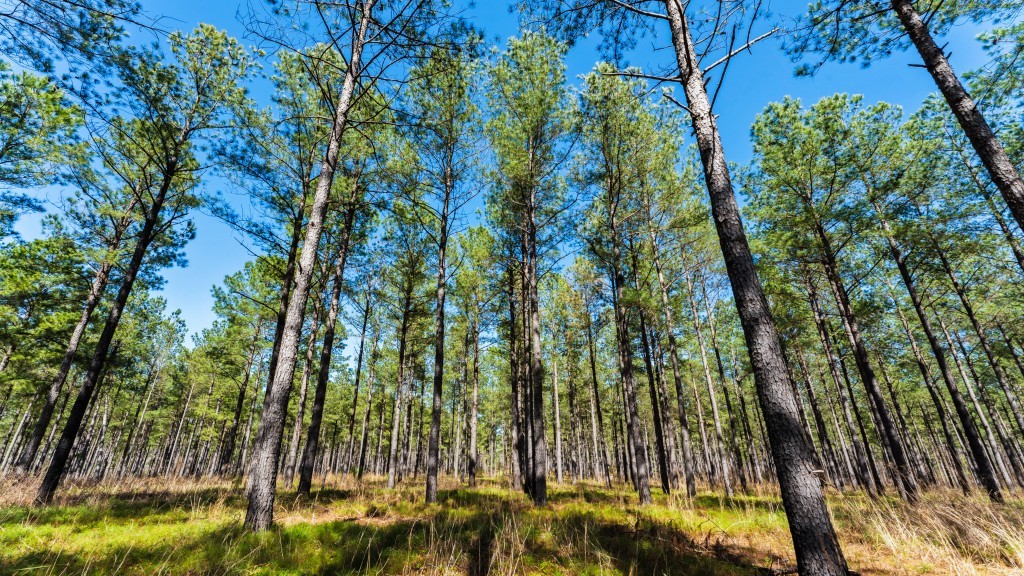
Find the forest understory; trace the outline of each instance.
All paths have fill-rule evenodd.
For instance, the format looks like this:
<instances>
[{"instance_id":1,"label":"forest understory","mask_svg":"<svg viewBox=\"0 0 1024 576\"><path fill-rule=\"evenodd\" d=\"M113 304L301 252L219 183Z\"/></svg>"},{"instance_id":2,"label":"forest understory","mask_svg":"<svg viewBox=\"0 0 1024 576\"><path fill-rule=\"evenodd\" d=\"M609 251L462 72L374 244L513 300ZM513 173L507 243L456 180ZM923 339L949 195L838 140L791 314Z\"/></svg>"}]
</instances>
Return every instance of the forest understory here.
<instances>
[{"instance_id":1,"label":"forest understory","mask_svg":"<svg viewBox=\"0 0 1024 576\"><path fill-rule=\"evenodd\" d=\"M545 574L645 574L712 575L795 573L792 541L776 488L767 486L730 499L703 487L693 499L655 492L652 505L640 506L630 486L587 483L552 485L546 507L535 507L525 495L496 479L484 479L476 489L461 488L453 477L442 478L438 504L424 504L422 483L414 482L389 491L383 478L365 479L360 483L333 476L307 498L290 491L279 493L275 528L256 534L242 528L246 502L239 482L139 479L93 485L69 485L50 507L31 508L34 483L4 483L0 495L0 574ZM827 497L851 570L863 575L1015 574L1024 568L1024 507L1018 499L1003 505L990 504L981 494L970 497L945 489L926 493L919 504L910 507L894 496L876 498L831 490Z\"/></svg>"}]
</instances>

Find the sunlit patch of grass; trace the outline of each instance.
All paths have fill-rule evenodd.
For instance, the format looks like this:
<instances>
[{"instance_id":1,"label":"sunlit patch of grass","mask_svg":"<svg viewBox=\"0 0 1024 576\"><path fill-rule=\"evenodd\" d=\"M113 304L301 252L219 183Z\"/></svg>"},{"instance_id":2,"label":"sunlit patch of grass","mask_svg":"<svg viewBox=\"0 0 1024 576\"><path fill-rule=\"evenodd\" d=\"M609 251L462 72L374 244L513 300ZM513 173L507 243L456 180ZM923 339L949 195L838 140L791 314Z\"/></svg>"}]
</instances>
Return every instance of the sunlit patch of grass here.
<instances>
[{"instance_id":1,"label":"sunlit patch of grass","mask_svg":"<svg viewBox=\"0 0 1024 576\"><path fill-rule=\"evenodd\" d=\"M207 574L641 574L717 575L758 574L792 566L793 557L786 519L778 497L767 488L729 499L706 489L693 498L656 491L654 505L640 506L634 493L625 486L610 488L590 483L551 485L548 506L534 507L526 496L502 483L486 480L476 489L462 489L454 479L442 479L438 503L426 505L419 480L388 490L380 478L357 484L349 479L328 478L326 487L305 498L285 489L278 497L275 528L256 535L241 528L246 503L239 482L176 483L135 481L98 486L79 486L62 492L56 505L38 509L26 505L26 496L6 491L0 507L0 573ZM830 494L831 506L851 567L865 574L1009 574L1024 567L1024 506L1018 501L996 507L981 498L934 492L913 508L891 498L874 501L860 495Z\"/></svg>"}]
</instances>

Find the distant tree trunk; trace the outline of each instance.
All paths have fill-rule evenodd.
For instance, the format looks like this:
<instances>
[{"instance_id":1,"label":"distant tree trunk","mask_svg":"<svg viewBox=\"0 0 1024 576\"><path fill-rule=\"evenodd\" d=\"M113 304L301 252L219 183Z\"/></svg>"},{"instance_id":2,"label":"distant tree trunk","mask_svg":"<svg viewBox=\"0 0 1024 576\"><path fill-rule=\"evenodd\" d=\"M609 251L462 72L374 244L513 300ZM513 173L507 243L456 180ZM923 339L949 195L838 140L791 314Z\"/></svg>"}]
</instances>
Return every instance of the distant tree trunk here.
<instances>
[{"instance_id":1,"label":"distant tree trunk","mask_svg":"<svg viewBox=\"0 0 1024 576\"><path fill-rule=\"evenodd\" d=\"M623 405L626 411L626 428L629 440L629 451L633 456L634 484L641 504L648 504L652 502L647 455L647 446L641 428L633 369L633 361L634 357L629 327L629 319L623 299L625 287L625 276L623 271L618 214L619 202L615 199L608 199L608 221L611 240L611 250L609 262L612 284L612 301L616 330L617 348L623 399ZM615 194L614 190L609 190L610 197Z\"/></svg>"},{"instance_id":2,"label":"distant tree trunk","mask_svg":"<svg viewBox=\"0 0 1024 576\"><path fill-rule=\"evenodd\" d=\"M854 431L855 427L853 416L850 407L842 390L844 375L840 373L840 362L834 349L829 331L822 312L816 289L809 274L805 269L804 274L804 280L808 293L808 298L812 311L814 320L825 354L831 377L838 393L839 400L842 407L853 445L857 466L855 470L857 480L867 491L869 496L876 497L876 490L881 490L881 486L876 483L869 468L870 460L869 447L858 439ZM862 433L864 427L860 426Z\"/></svg>"},{"instance_id":3,"label":"distant tree trunk","mask_svg":"<svg viewBox=\"0 0 1024 576\"><path fill-rule=\"evenodd\" d=\"M412 305L411 298L411 289L407 287L406 292L403 296L403 311L399 331L398 376L396 384L394 407L392 417L393 421L387 461L388 487L393 489L398 479L399 471L398 452L400 437L400 430L404 391L407 387L406 383L407 377L407 337Z\"/></svg>"},{"instance_id":4,"label":"distant tree trunk","mask_svg":"<svg viewBox=\"0 0 1024 576\"><path fill-rule=\"evenodd\" d=\"M350 413L346 446L343 464L343 470L345 474L350 473L355 440L354 432L358 406L358 395L361 381L367 324L371 313L372 299L372 290L367 290L362 324L360 331L360 341L357 356L355 386L354 384L353 404ZM368 403L372 396L372 389L368 395Z\"/></svg>"},{"instance_id":5,"label":"distant tree trunk","mask_svg":"<svg viewBox=\"0 0 1024 576\"><path fill-rule=\"evenodd\" d=\"M473 384L470 403L467 413L469 424L468 455L467 469L468 483L471 488L476 486L476 480L478 464L477 459L477 439L479 387L480 368L479 364L480 354L480 328L478 319L474 319L472 332L474 343L473 368Z\"/></svg>"},{"instance_id":6,"label":"distant tree trunk","mask_svg":"<svg viewBox=\"0 0 1024 576\"><path fill-rule=\"evenodd\" d=\"M879 388L847 290L840 275L835 251L821 221L817 217L815 207L808 202L808 207L815 219L814 227L819 243L825 275L835 297L836 303L861 380L867 392L870 404L879 424L878 429L883 444L889 448L895 465L896 485L902 497L909 502L916 502L918 498L918 487L905 450Z\"/></svg>"},{"instance_id":7,"label":"distant tree trunk","mask_svg":"<svg viewBox=\"0 0 1024 576\"><path fill-rule=\"evenodd\" d=\"M371 414L373 395L375 380L375 370L378 352L378 345L380 334L380 330L378 326L374 332L374 338L370 356L369 372L368 377L366 405L362 422L359 449L358 463L356 469L356 479L361 480L365 468L367 447L369 432L369 423ZM383 414L383 404L381 404L381 411Z\"/></svg>"},{"instance_id":8,"label":"distant tree trunk","mask_svg":"<svg viewBox=\"0 0 1024 576\"><path fill-rule=\"evenodd\" d=\"M449 205L454 189L450 166L445 169L444 196L439 220L440 228L438 236L438 267L435 306L435 316L434 359L431 416L427 453L425 501L432 504L437 501L437 490L440 443L441 418L443 410L444 353L445 335L445 309L447 274L446 258L449 228Z\"/></svg>"},{"instance_id":9,"label":"distant tree trunk","mask_svg":"<svg viewBox=\"0 0 1024 576\"><path fill-rule=\"evenodd\" d=\"M300 378L299 396L297 400L296 413L291 436L284 464L284 486L290 489L294 476L295 467L298 459L299 446L301 442L301 434L305 413L310 375L313 370L313 364L322 306L320 296L314 296L313 316L306 344L306 348L302 374Z\"/></svg>"},{"instance_id":10,"label":"distant tree trunk","mask_svg":"<svg viewBox=\"0 0 1024 576\"><path fill-rule=\"evenodd\" d=\"M1024 229L1024 181L974 101L962 84L946 58L943 49L936 44L925 21L920 17L911 0L891 0L891 5L943 96L988 172L992 180L1000 191L1018 224Z\"/></svg>"},{"instance_id":11,"label":"distant tree trunk","mask_svg":"<svg viewBox=\"0 0 1024 576\"><path fill-rule=\"evenodd\" d=\"M511 462L511 473L513 484L520 486L525 486L526 462L526 447L525 432L523 423L524 417L522 408L521 365L519 346L519 340L516 330L518 319L516 312L516 302L514 256L510 256L507 269L508 281L509 325L509 356L511 401L511 434L515 455Z\"/></svg>"},{"instance_id":12,"label":"distant tree trunk","mask_svg":"<svg viewBox=\"0 0 1024 576\"><path fill-rule=\"evenodd\" d=\"M659 253L659 239L651 221L649 202L646 206L648 213L649 231L653 261L658 281L661 306L664 318L664 330L668 345L672 372L676 393L680 425L682 456L682 468L686 483L687 495L692 498L696 492L691 442L689 429L690 425L685 406L685 393L679 363L678 346L674 331L675 327L664 274Z\"/></svg>"},{"instance_id":13,"label":"distant tree trunk","mask_svg":"<svg viewBox=\"0 0 1024 576\"><path fill-rule=\"evenodd\" d=\"M978 431L954 379L941 346L925 311L923 303L901 249L896 240L880 204L875 201L874 205L893 257L939 369L940 374L953 401L954 407L970 448L981 482L993 501L1002 502L1003 498L990 461L982 443ZM901 310L898 314L904 323L911 346L920 369L939 412L939 418L948 439L949 434L946 420L931 382L930 371L924 361ZM966 491L967 479L954 452L952 455L959 478Z\"/></svg>"},{"instance_id":14,"label":"distant tree trunk","mask_svg":"<svg viewBox=\"0 0 1024 576\"><path fill-rule=\"evenodd\" d=\"M558 362L557 358L552 358L552 392L554 423L554 433L556 464L556 480L559 484L563 482L563 468L562 435L561 418L559 398L558 371Z\"/></svg>"},{"instance_id":15,"label":"distant tree trunk","mask_svg":"<svg viewBox=\"0 0 1024 576\"><path fill-rule=\"evenodd\" d=\"M936 254L976 334L979 342L994 373L998 384L1003 391L1012 414L1020 430L1024 435L1024 412L1021 408L1020 402L993 350L985 331L977 317L972 304L965 289L942 248L932 234L929 231L928 236L934 246Z\"/></svg>"},{"instance_id":16,"label":"distant tree trunk","mask_svg":"<svg viewBox=\"0 0 1024 576\"><path fill-rule=\"evenodd\" d=\"M726 496L732 498L734 494L729 463L727 457L722 426L718 408L717 397L706 350L706 345L696 300L695 287L689 270L684 270L684 275L687 285L688 298L693 318L693 325L697 340L704 376L712 411L716 442L714 452L717 460L716 465L725 489Z\"/></svg>"},{"instance_id":17,"label":"distant tree trunk","mask_svg":"<svg viewBox=\"0 0 1024 576\"><path fill-rule=\"evenodd\" d=\"M235 448L238 429L250 378L256 356L259 340L262 334L262 321L255 327L253 340L247 360L243 380L240 386L230 427L227 432L219 460L218 471L219 475L225 475L229 472Z\"/></svg>"},{"instance_id":18,"label":"distant tree trunk","mask_svg":"<svg viewBox=\"0 0 1024 576\"><path fill-rule=\"evenodd\" d=\"M666 14L680 74L704 170L705 181L710 196L712 213L746 341L759 398L765 420L800 571L807 576L845 576L847 569L826 505L820 480L815 476L814 451L799 427L797 402L792 392L778 334L763 290L758 279L730 179L726 158L683 6L675 0L665 0Z\"/></svg>"},{"instance_id":19,"label":"distant tree trunk","mask_svg":"<svg viewBox=\"0 0 1024 576\"><path fill-rule=\"evenodd\" d=\"M531 413L532 454L531 479L532 497L535 505L542 506L547 504L547 492L546 479L548 450L545 431L543 408L543 392L544 370L542 361L540 308L538 290L539 286L538 267L537 208L536 187L531 186L527 193L527 250L524 254L524 267L526 283L525 301L528 307L524 309L529 328L528 341L530 349L529 362Z\"/></svg>"},{"instance_id":20,"label":"distant tree trunk","mask_svg":"<svg viewBox=\"0 0 1024 576\"><path fill-rule=\"evenodd\" d=\"M717 368L722 387L727 412L730 422L730 440L736 463L737 470L743 491L747 492L747 484L742 453L737 438L737 420L732 405L729 379L727 378L718 341L713 310L710 301L707 289L707 277L703 274L699 280L702 292L702 299L704 303L711 342L711 347L715 356Z\"/></svg>"},{"instance_id":21,"label":"distant tree trunk","mask_svg":"<svg viewBox=\"0 0 1024 576\"><path fill-rule=\"evenodd\" d=\"M610 458L605 436L605 430L603 422L603 412L601 408L596 362L596 357L592 321L590 310L590 298L585 293L584 297L586 337L587 337L589 364L591 373L591 383L590 394L592 433L594 446L595 474L600 464L600 474L609 488L612 483L612 477L610 467Z\"/></svg>"}]
</instances>

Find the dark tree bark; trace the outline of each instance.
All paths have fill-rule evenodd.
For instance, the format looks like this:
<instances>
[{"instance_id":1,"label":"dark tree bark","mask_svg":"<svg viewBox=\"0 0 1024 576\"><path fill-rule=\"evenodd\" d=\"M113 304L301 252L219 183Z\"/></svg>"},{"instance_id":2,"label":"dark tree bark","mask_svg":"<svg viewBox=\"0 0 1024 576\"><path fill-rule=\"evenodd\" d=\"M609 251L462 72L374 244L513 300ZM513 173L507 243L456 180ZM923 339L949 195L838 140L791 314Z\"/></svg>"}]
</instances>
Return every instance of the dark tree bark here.
<instances>
[{"instance_id":1,"label":"dark tree bark","mask_svg":"<svg viewBox=\"0 0 1024 576\"><path fill-rule=\"evenodd\" d=\"M963 430L982 484L993 501L1002 503L1003 497L991 463L982 443L980 435L950 370L945 354L932 327L931 322L925 311L923 302L907 264L906 260L880 205L875 201L874 206L879 216L880 224L887 240L891 255L898 269L939 369L940 374L953 401L954 408ZM924 361L908 325L907 334L920 370L936 405L945 435L949 437L944 411L931 384L930 370ZM966 486L966 479L955 453L952 453L961 482ZM906 321L900 311L900 320Z\"/></svg>"},{"instance_id":2,"label":"dark tree bark","mask_svg":"<svg viewBox=\"0 0 1024 576\"><path fill-rule=\"evenodd\" d=\"M970 95L959 80L944 54L943 49L936 44L925 22L915 8L911 0L891 0L891 5L940 91L1007 204L1018 224L1024 229L1024 181Z\"/></svg>"},{"instance_id":3,"label":"dark tree bark","mask_svg":"<svg viewBox=\"0 0 1024 576\"><path fill-rule=\"evenodd\" d=\"M92 315L104 295L114 263L108 259L104 259L98 267L78 321L73 330L57 373L52 380L36 420L31 434L22 449L15 470L15 474L22 475L29 473L44 435L51 421L56 403L62 390ZM137 201L133 200L116 223L111 239L106 248L115 251L120 248L124 234L133 220L134 212ZM6 367L13 347L9 347L0 367L0 373Z\"/></svg>"},{"instance_id":4,"label":"dark tree bark","mask_svg":"<svg viewBox=\"0 0 1024 576\"><path fill-rule=\"evenodd\" d=\"M244 403L252 370L256 355L258 343L262 332L262 321L255 328L253 340L248 357L242 382L240 385L231 424L226 433L225 440L220 455L218 470L219 475L226 475L229 471L235 448L237 435Z\"/></svg>"},{"instance_id":5,"label":"dark tree bark","mask_svg":"<svg viewBox=\"0 0 1024 576\"><path fill-rule=\"evenodd\" d=\"M674 0L665 0L666 13L679 69L702 162L714 220L747 346L779 480L783 502L789 521L800 572L808 576L846 576L847 568L825 501L821 483L815 473L814 452L800 428L797 402L792 392L779 338L765 295L758 278L731 183L724 151L686 18L681 4Z\"/></svg>"},{"instance_id":6,"label":"dark tree bark","mask_svg":"<svg viewBox=\"0 0 1024 576\"><path fill-rule=\"evenodd\" d=\"M178 157L172 157L164 167L161 185L149 209L136 241L132 256L125 269L120 288L112 304L96 346L85 377L80 388L35 499L37 506L50 503L59 484L92 397L100 381L120 320L149 247L157 232L164 203L178 169Z\"/></svg>"},{"instance_id":7,"label":"dark tree bark","mask_svg":"<svg viewBox=\"0 0 1024 576\"><path fill-rule=\"evenodd\" d=\"M337 321L340 308L340 301L355 215L359 205L359 173L354 176L353 190L347 204L341 240L338 247L339 252L336 258L330 302L324 327L325 331L322 346L310 422L307 433L307 439L302 456L298 489L298 494L309 495L314 467L319 445L324 405L332 360ZM358 400L358 378L353 402ZM298 450L296 444L292 450ZM302 424L299 419L296 424Z\"/></svg>"},{"instance_id":8,"label":"dark tree bark","mask_svg":"<svg viewBox=\"0 0 1024 576\"><path fill-rule=\"evenodd\" d=\"M435 307L435 320L434 357L431 418L427 451L425 500L429 504L437 501L437 480L439 461L441 419L443 408L444 354L445 334L445 310L447 275L446 257L450 223L449 207L454 188L454 184L451 174L451 167L447 166L445 170L444 194L439 220L440 229L437 236L438 256L438 265Z\"/></svg>"}]
</instances>

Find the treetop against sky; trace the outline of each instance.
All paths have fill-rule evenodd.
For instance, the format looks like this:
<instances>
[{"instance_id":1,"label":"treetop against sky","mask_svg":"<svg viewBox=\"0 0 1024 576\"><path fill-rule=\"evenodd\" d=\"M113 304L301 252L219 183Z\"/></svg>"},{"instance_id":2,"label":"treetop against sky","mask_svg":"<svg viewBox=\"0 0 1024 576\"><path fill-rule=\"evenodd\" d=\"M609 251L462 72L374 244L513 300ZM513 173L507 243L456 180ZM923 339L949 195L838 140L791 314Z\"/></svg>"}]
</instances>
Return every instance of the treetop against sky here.
<instances>
[{"instance_id":1,"label":"treetop against sky","mask_svg":"<svg viewBox=\"0 0 1024 576\"><path fill-rule=\"evenodd\" d=\"M753 157L749 131L757 114L768 104L790 95L808 105L836 92L862 94L867 102L887 101L913 111L936 86L926 70L911 65L920 62L917 53L899 53L873 62L867 69L858 64L828 62L813 77L797 77L794 64L778 39L767 39L731 62L723 88L714 104L724 145L731 162L745 163ZM195 212L196 236L185 248L188 266L168 268L162 274L167 279L162 291L170 310L179 309L190 331L196 335L214 321L210 289L252 257L253 248L224 222L204 211ZM209 23L242 40L243 44L255 44L257 40L248 35L244 22L249 3L232 0L142 0L143 10L157 18L163 30L190 30L200 23ZM483 31L488 47L500 48L523 28L538 25L524 20L503 0L459 1L453 9ZM952 63L959 72L974 69L988 61L976 36L983 28L970 24L957 25L944 39L952 53ZM607 56L600 52L597 34L579 39L566 55L567 79L572 86L579 87L581 77ZM668 42L663 30L661 36L641 38L634 49L626 53L621 66L635 66L654 73L671 60L668 50L656 50ZM807 9L803 0L792 0L772 4L773 13L759 25L767 31L776 22L789 22ZM211 175L205 178L204 188L220 192L235 209L244 212L249 204L247 197L222 179ZM40 215L28 215L17 221L16 230L27 240L41 235ZM255 79L248 88L259 105L268 105L272 86L263 79ZM479 201L466 213L470 225L480 221ZM134 36L140 44L153 41L152 32L136 32ZM57 201L60 191L54 187L41 192L48 200ZM273 56L267 55L265 73ZM694 143L687 134L686 145Z\"/></svg>"}]
</instances>

